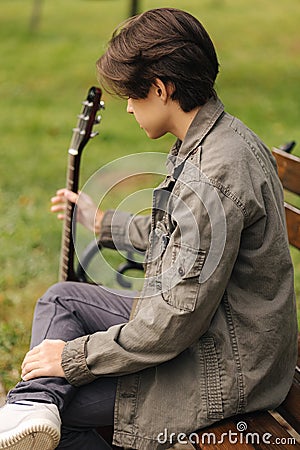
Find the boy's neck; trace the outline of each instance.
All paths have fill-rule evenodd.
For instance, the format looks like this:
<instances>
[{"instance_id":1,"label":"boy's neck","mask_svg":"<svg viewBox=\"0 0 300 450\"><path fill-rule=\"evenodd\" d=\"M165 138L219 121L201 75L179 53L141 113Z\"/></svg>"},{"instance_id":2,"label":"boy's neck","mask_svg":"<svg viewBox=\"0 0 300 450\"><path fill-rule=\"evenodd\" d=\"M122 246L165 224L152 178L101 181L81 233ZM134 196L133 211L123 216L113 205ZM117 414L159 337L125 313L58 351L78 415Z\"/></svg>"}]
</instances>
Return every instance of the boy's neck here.
<instances>
[{"instance_id":1,"label":"boy's neck","mask_svg":"<svg viewBox=\"0 0 300 450\"><path fill-rule=\"evenodd\" d=\"M178 106L173 109L172 118L172 125L170 131L172 134L182 141L183 141L194 119L201 107L197 107L191 111L189 112L185 112Z\"/></svg>"}]
</instances>

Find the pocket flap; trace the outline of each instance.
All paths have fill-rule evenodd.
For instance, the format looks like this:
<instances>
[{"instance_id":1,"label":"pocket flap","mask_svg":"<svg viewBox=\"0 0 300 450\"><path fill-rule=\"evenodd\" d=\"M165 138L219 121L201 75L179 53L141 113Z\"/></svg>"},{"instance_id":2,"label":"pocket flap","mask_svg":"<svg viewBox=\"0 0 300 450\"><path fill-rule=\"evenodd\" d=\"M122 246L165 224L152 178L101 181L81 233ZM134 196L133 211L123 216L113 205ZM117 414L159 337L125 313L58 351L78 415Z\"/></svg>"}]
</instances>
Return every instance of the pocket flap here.
<instances>
[{"instance_id":1,"label":"pocket flap","mask_svg":"<svg viewBox=\"0 0 300 450\"><path fill-rule=\"evenodd\" d=\"M183 245L175 244L173 249L173 253L172 262L176 269L177 273L181 279L186 279L199 276L203 267L205 260L206 255L206 251L200 249L196 249Z\"/></svg>"}]
</instances>

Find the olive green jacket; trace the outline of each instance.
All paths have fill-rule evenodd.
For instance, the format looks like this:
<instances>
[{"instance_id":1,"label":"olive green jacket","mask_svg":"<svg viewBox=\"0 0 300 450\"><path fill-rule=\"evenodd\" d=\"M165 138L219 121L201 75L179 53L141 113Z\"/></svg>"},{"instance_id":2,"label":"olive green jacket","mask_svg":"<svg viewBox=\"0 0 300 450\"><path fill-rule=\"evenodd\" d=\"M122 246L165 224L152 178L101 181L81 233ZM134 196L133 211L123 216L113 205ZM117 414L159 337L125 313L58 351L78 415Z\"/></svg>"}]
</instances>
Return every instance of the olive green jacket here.
<instances>
[{"instance_id":1,"label":"olive green jacket","mask_svg":"<svg viewBox=\"0 0 300 450\"><path fill-rule=\"evenodd\" d=\"M114 441L117 445L136 449L149 450L168 448L179 437L226 417L250 411L275 407L283 401L290 387L295 366L297 330L292 266L286 232L282 190L272 155L255 134L238 120L225 112L219 99L211 99L197 114L183 142L177 141L167 160L168 174L162 184L154 190L152 217L134 216L127 213L108 211L104 217L101 238L103 245L116 248L146 250L146 270L144 287L129 323L111 327L108 331L78 338L67 343L63 353L63 365L67 379L72 385L80 386L102 376L120 375L115 406Z\"/></svg>"}]
</instances>

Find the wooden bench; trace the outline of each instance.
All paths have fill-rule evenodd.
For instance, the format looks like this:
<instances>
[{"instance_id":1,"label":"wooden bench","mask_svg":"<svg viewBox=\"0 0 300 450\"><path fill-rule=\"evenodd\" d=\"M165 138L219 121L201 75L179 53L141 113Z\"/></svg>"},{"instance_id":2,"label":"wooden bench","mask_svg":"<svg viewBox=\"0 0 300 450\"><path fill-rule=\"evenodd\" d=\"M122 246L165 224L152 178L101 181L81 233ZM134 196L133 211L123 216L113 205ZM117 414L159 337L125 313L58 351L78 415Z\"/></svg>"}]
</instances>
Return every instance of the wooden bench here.
<instances>
[{"instance_id":1,"label":"wooden bench","mask_svg":"<svg viewBox=\"0 0 300 450\"><path fill-rule=\"evenodd\" d=\"M221 421L190 435L189 441L193 446L178 446L178 448L194 448L198 450L228 450L232 449L243 450L292 449L300 449L300 338L298 344L298 360L292 386L284 402L274 411L263 411L237 416ZM285 190L291 192L300 198L300 158L288 153L283 149L275 149L271 150L276 159L279 176ZM299 206L292 205L290 201L286 201L285 206L288 235L290 244L300 250L300 211ZM111 428L102 429L98 431L105 437L107 441L111 443L112 432ZM116 450L121 448L112 447Z\"/></svg>"}]
</instances>

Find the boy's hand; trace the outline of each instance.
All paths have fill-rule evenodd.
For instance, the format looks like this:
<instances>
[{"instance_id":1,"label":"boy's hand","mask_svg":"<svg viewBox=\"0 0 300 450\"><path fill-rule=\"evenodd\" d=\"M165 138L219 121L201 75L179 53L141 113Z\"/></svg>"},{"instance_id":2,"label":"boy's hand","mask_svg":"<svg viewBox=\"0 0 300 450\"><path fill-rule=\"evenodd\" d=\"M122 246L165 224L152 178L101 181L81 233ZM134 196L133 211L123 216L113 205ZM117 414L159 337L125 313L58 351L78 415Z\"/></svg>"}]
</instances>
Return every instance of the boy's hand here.
<instances>
[{"instance_id":1,"label":"boy's hand","mask_svg":"<svg viewBox=\"0 0 300 450\"><path fill-rule=\"evenodd\" d=\"M76 212L77 216L76 217L78 222L97 235L100 233L100 227L102 219L104 213L98 209L91 198L86 194L81 192L77 194L67 189L64 188L57 191L55 196L51 198L51 211L57 214L58 219L62 220L64 219L67 201L69 201L76 204Z\"/></svg>"},{"instance_id":2,"label":"boy's hand","mask_svg":"<svg viewBox=\"0 0 300 450\"><path fill-rule=\"evenodd\" d=\"M22 370L21 377L25 382L34 378L46 376L61 377L65 377L63 369L61 365L62 353L64 347L66 343L61 340L51 340L46 339L42 343L35 347L27 353L21 366Z\"/></svg>"}]
</instances>

